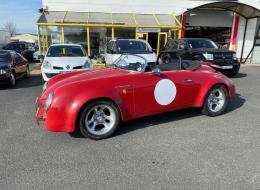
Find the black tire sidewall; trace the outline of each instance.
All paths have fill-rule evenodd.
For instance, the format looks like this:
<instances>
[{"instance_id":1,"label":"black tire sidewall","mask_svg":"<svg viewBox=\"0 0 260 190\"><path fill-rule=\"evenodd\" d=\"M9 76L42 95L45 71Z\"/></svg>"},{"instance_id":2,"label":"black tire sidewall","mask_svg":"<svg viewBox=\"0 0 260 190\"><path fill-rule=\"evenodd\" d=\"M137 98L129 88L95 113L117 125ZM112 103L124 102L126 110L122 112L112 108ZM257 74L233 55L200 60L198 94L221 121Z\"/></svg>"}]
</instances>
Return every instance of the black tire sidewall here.
<instances>
[{"instance_id":1,"label":"black tire sidewall","mask_svg":"<svg viewBox=\"0 0 260 190\"><path fill-rule=\"evenodd\" d=\"M216 116L220 115L224 113L227 107L229 100L228 92L226 87L223 85L216 85L214 86L209 90L205 99L204 104L202 111L203 114L214 117L215 116ZM212 91L217 90L215 89L219 89L223 90L223 91L225 95L225 103L220 111L216 112L212 112L208 107L208 101L209 95L210 95Z\"/></svg>"},{"instance_id":2,"label":"black tire sidewall","mask_svg":"<svg viewBox=\"0 0 260 190\"><path fill-rule=\"evenodd\" d=\"M92 102L85 107L80 116L79 123L79 130L84 137L87 137L95 140L99 140L107 138L113 134L116 130L120 122L120 115L119 111L117 107L113 102L105 100L98 100L93 102ZM110 106L115 112L116 116L116 120L115 124L111 130L105 134L103 135L95 135L88 131L87 127L85 125L85 119L86 115L90 109L94 107L94 106L101 105L99 104L104 104Z\"/></svg>"}]
</instances>

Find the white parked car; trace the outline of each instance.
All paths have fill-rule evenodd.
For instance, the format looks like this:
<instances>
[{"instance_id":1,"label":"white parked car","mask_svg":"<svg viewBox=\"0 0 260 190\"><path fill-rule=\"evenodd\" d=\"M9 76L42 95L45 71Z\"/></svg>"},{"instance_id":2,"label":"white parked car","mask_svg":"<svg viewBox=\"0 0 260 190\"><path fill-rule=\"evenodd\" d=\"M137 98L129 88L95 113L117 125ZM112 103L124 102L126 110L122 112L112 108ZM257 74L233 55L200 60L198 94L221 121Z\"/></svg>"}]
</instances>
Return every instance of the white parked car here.
<instances>
[{"instance_id":1,"label":"white parked car","mask_svg":"<svg viewBox=\"0 0 260 190\"><path fill-rule=\"evenodd\" d=\"M54 44L56 45L51 45L48 50L46 55L45 55L43 63L41 67L42 75L44 81L47 81L52 77L59 74L73 71L82 70L88 70L92 68L92 66L91 61L87 55L86 51L84 49L81 45L73 44Z\"/></svg>"},{"instance_id":2,"label":"white parked car","mask_svg":"<svg viewBox=\"0 0 260 190\"><path fill-rule=\"evenodd\" d=\"M149 63L155 63L157 60L157 56L153 51L151 47L147 41L139 39L119 39L117 40L111 40L107 45L107 47L105 57L106 64L109 65L111 64L123 54L126 53L135 54L144 57L147 61Z\"/></svg>"},{"instance_id":3,"label":"white parked car","mask_svg":"<svg viewBox=\"0 0 260 190\"><path fill-rule=\"evenodd\" d=\"M39 50L33 53L33 61L38 62L39 62L41 57L40 54Z\"/></svg>"}]
</instances>

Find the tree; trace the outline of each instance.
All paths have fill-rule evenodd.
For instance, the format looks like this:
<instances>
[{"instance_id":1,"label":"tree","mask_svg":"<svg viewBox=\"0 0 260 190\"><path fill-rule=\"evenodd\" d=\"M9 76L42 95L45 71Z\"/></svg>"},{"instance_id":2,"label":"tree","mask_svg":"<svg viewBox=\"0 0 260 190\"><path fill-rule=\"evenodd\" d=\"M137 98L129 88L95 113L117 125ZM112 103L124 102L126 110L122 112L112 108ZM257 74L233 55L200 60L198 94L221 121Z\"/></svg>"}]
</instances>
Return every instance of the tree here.
<instances>
[{"instance_id":1,"label":"tree","mask_svg":"<svg viewBox=\"0 0 260 190\"><path fill-rule=\"evenodd\" d=\"M5 29L8 33L9 31L9 33L11 37L15 36L17 32L17 28L16 24L10 21L7 21L4 25L4 31Z\"/></svg>"}]
</instances>

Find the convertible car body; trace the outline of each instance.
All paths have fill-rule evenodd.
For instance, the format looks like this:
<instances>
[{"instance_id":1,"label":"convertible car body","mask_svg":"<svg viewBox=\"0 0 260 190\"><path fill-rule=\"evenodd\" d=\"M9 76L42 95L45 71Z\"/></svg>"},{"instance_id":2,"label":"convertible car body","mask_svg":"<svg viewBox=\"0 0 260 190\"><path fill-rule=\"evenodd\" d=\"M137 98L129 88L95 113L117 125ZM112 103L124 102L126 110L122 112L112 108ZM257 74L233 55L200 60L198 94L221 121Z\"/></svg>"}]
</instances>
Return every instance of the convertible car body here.
<instances>
[{"instance_id":1,"label":"convertible car body","mask_svg":"<svg viewBox=\"0 0 260 190\"><path fill-rule=\"evenodd\" d=\"M74 133L79 131L83 136L98 140L112 135L120 122L155 114L193 107L201 107L204 114L211 116L215 116L223 113L227 106L229 98L233 96L235 92L235 88L232 80L208 66L199 64L199 62L190 61L156 65L147 65L147 61L143 58L137 55L126 54L121 56L115 63L113 67L100 70L84 71L73 72L59 75L52 78L45 84L43 93L37 98L36 105L36 117L37 121L43 120L46 127L49 131Z\"/></svg>"}]
</instances>

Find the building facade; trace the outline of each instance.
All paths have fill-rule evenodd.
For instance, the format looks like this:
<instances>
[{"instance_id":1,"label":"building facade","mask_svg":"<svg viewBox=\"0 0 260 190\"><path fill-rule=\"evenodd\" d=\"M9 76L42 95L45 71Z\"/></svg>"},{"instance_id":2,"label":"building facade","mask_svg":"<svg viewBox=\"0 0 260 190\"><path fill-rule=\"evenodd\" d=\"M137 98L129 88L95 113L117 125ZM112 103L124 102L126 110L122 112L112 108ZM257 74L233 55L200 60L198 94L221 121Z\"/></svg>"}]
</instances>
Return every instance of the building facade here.
<instances>
[{"instance_id":1,"label":"building facade","mask_svg":"<svg viewBox=\"0 0 260 190\"><path fill-rule=\"evenodd\" d=\"M228 48L236 51L238 58L244 59L249 55L249 62L260 63L260 48L259 41L260 35L256 35L259 22L257 9L260 5L260 0L221 1L175 0L127 0L123 1L119 0L108 1L104 0L42 0L42 13L38 21L40 49L43 55L51 43L80 43L85 47L89 55L93 56L104 53L108 41L112 39L127 38L142 38L148 41L154 50L158 53L169 37L173 38L186 37L204 37L212 39L224 48ZM237 3L247 6L240 6L235 9L224 9L218 6L212 7L200 7L214 2ZM249 19L242 14L252 15L250 7L253 8L255 17ZM231 3L229 7L235 7Z\"/></svg>"}]
</instances>

